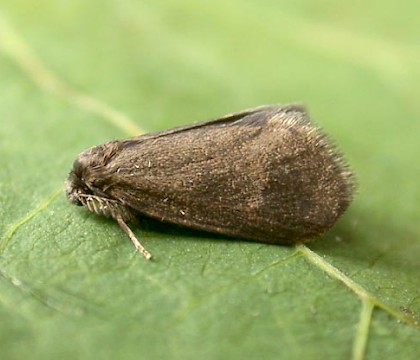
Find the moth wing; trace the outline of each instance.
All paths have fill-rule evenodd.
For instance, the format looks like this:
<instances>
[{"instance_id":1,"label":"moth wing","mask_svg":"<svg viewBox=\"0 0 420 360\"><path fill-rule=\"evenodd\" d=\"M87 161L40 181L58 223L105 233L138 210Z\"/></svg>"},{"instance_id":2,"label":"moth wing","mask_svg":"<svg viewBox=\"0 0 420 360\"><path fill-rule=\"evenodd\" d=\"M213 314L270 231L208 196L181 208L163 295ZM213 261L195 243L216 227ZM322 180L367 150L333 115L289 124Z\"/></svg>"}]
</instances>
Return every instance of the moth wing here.
<instances>
[{"instance_id":1,"label":"moth wing","mask_svg":"<svg viewBox=\"0 0 420 360\"><path fill-rule=\"evenodd\" d=\"M319 135L318 129L312 126L303 108L297 105L280 106L271 105L232 114L210 121L124 141L120 155L114 157L109 165L116 172L110 181L112 185L106 190L109 196L120 200L127 206L143 214L164 221L197 229L243 238L275 243L292 243L299 239L312 237L325 230L335 221L329 214L338 217L346 206L333 203L335 194L346 181L340 177L341 168L328 147ZM328 186L331 199L321 199L319 191ZM327 159L319 166L315 166L320 157Z\"/></svg>"},{"instance_id":2,"label":"moth wing","mask_svg":"<svg viewBox=\"0 0 420 360\"><path fill-rule=\"evenodd\" d=\"M278 104L264 105L253 108L246 109L241 111L228 114L217 118L182 126L176 127L172 129L162 131L154 132L139 136L136 138L129 139L122 142L130 142L134 141L139 142L158 138L168 136L182 132L198 129L209 126L214 126L218 125L225 126L244 119L249 118L250 115L265 114L272 114L282 112L286 113L289 112L296 112L301 113L308 121L307 115L307 111L304 105L300 103L293 103L289 104Z\"/></svg>"}]
</instances>

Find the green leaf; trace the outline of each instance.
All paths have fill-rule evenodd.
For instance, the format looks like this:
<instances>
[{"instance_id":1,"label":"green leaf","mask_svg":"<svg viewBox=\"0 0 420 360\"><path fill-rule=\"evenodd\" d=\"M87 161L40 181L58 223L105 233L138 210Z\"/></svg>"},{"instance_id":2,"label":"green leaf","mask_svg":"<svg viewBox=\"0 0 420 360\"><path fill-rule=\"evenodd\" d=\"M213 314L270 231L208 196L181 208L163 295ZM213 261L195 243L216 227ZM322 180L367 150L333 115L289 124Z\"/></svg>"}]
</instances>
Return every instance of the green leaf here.
<instances>
[{"instance_id":1,"label":"green leaf","mask_svg":"<svg viewBox=\"0 0 420 360\"><path fill-rule=\"evenodd\" d=\"M17 1L0 4L0 359L116 359L419 359L420 217L419 115L420 51L416 1L353 2L269 1L192 2L188 1ZM262 104L294 101L306 102L314 119L336 139L358 176L361 190L347 213L327 235L307 246L285 247L233 240L145 220L135 232L156 259L148 262L135 252L130 241L115 223L68 204L63 193L63 182L77 154L87 147L113 139L187 123Z\"/></svg>"}]
</instances>

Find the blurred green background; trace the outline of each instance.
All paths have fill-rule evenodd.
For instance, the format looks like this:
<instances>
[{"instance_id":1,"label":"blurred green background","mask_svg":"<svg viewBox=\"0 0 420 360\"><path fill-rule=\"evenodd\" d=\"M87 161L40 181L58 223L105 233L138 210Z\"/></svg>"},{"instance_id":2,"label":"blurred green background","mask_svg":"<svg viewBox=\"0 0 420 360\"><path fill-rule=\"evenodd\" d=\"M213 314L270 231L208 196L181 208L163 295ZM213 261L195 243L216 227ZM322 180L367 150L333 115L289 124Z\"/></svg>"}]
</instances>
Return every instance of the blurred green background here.
<instances>
[{"instance_id":1,"label":"blurred green background","mask_svg":"<svg viewBox=\"0 0 420 360\"><path fill-rule=\"evenodd\" d=\"M88 359L93 358L112 359L419 359L420 192L419 188L420 80L420 34L418 1L194 1L51 1L0 0L0 359ZM115 138L129 137L140 131L156 130L207 119L260 104L304 101L315 121L335 138L357 174L360 185L358 196L344 217L327 235L308 246L314 253L301 249L230 240L145 220L136 232L156 258L152 263L133 253L132 245L116 224L69 205L61 189L75 156L85 148ZM338 279L342 274L355 282L345 284Z\"/></svg>"}]
</instances>

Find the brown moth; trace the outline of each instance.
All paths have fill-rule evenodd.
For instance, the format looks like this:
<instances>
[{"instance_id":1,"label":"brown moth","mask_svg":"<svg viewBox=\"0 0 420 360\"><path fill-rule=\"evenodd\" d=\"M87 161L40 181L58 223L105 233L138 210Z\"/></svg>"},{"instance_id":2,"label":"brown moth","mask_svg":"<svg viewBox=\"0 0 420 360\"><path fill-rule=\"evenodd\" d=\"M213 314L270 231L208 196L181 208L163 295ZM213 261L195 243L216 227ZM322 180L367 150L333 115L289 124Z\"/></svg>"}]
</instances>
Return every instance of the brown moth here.
<instances>
[{"instance_id":1,"label":"brown moth","mask_svg":"<svg viewBox=\"0 0 420 360\"><path fill-rule=\"evenodd\" d=\"M267 105L227 115L210 121L148 134L125 140L109 142L83 151L76 159L65 186L68 199L71 203L84 206L92 212L113 218L128 235L137 249L148 259L152 256L139 242L126 223L137 223L137 217L141 214L166 222L234 237L275 244L293 244L317 237L331 227L348 206L352 199L355 187L352 174L339 152L323 132L311 122L304 108L297 104L283 105Z\"/></svg>"}]
</instances>

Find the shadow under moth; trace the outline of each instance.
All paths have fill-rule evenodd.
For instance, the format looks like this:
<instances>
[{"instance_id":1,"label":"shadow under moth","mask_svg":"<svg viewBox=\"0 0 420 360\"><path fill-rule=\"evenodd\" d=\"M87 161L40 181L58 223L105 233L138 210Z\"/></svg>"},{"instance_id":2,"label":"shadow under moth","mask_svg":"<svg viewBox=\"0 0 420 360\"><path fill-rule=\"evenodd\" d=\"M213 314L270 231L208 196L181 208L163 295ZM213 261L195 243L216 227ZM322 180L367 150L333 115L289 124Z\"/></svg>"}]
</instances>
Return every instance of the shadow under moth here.
<instances>
[{"instance_id":1,"label":"shadow under moth","mask_svg":"<svg viewBox=\"0 0 420 360\"><path fill-rule=\"evenodd\" d=\"M138 215L145 215L162 221L192 228L265 243L289 245L315 238L329 229L346 209L352 199L355 187L354 177L343 158L326 135L312 123L304 108L298 104L283 105L267 105L230 114L209 121L148 134L120 141L111 141L85 150L77 157L65 185L66 194L71 203L85 207L91 212L113 218L131 239L136 249L148 259L152 256L140 243L127 224L138 224Z\"/></svg>"}]
</instances>

